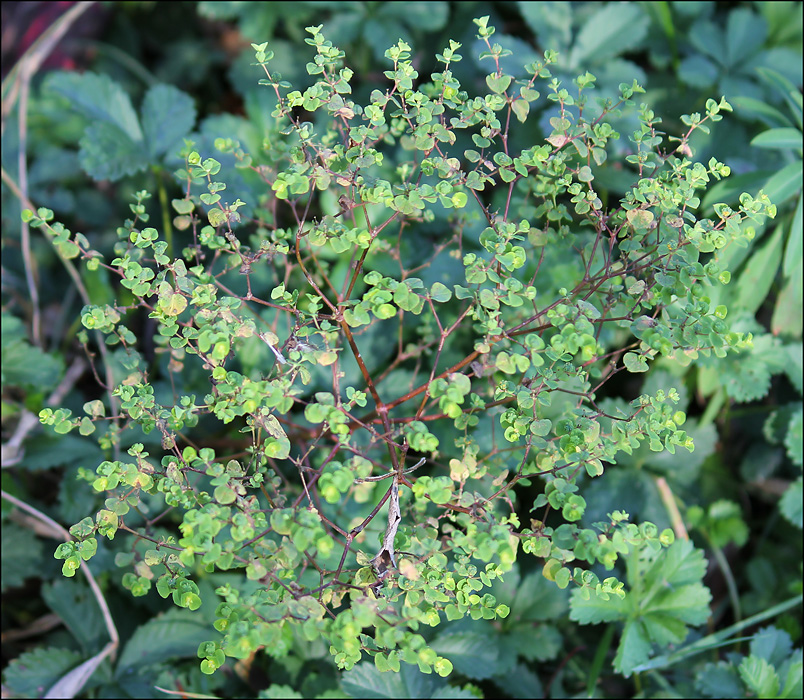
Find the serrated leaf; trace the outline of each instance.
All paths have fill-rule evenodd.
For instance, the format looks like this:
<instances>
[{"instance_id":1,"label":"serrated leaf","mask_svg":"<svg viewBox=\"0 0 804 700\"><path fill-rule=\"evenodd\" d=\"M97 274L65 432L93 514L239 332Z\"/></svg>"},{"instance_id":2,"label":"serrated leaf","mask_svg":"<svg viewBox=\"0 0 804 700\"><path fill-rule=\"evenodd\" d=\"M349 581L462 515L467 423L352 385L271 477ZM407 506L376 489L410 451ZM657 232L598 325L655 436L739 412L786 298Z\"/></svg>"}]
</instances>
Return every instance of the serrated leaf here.
<instances>
[{"instance_id":1,"label":"serrated leaf","mask_svg":"<svg viewBox=\"0 0 804 700\"><path fill-rule=\"evenodd\" d=\"M59 579L42 587L42 598L47 605L65 624L87 655L95 653L99 651L104 641L108 640L105 626L97 601L88 587L83 582Z\"/></svg>"},{"instance_id":2,"label":"serrated leaf","mask_svg":"<svg viewBox=\"0 0 804 700\"><path fill-rule=\"evenodd\" d=\"M802 452L802 434L804 431L803 422L804 424L804 411L800 408L791 418L785 438L784 442L788 455L792 461L800 467L802 467L804 463Z\"/></svg>"},{"instance_id":3,"label":"serrated leaf","mask_svg":"<svg viewBox=\"0 0 804 700\"><path fill-rule=\"evenodd\" d=\"M184 610L172 609L139 626L123 649L116 668L116 675L121 676L133 668L139 668L173 658L195 658L199 644L209 638L211 632L204 620Z\"/></svg>"},{"instance_id":4,"label":"serrated leaf","mask_svg":"<svg viewBox=\"0 0 804 700\"><path fill-rule=\"evenodd\" d=\"M583 624L595 624L603 622L610 622L623 619L627 616L632 607L628 592L623 600L618 596L609 596L608 600L599 597L596 591L591 591L589 600L584 600L580 594L580 589L575 589L572 594L570 600L570 619Z\"/></svg>"},{"instance_id":5,"label":"serrated leaf","mask_svg":"<svg viewBox=\"0 0 804 700\"><path fill-rule=\"evenodd\" d=\"M723 377L723 383L729 396L735 401L743 403L759 399L767 393L770 387L771 372L767 364L763 359L752 354L730 367Z\"/></svg>"},{"instance_id":6,"label":"serrated leaf","mask_svg":"<svg viewBox=\"0 0 804 700\"><path fill-rule=\"evenodd\" d=\"M13 523L3 523L1 536L2 548L0 552L0 561L3 565L0 569L0 590L4 591L8 588L21 586L27 577L38 576L42 558L42 544L32 532Z\"/></svg>"},{"instance_id":7,"label":"serrated leaf","mask_svg":"<svg viewBox=\"0 0 804 700\"><path fill-rule=\"evenodd\" d=\"M557 658L563 649L563 639L561 634L554 625L546 624L534 625L530 622L523 622L507 628L504 635L499 638L499 643L501 650L499 665L505 664L504 654L508 651L513 659L520 656L530 661L546 662ZM558 591L562 593L566 591L543 579Z\"/></svg>"},{"instance_id":8,"label":"serrated leaf","mask_svg":"<svg viewBox=\"0 0 804 700\"><path fill-rule=\"evenodd\" d=\"M615 659L615 667L626 676L649 658L652 641L662 645L682 642L687 633L686 625L701 624L708 618L711 595L701 582L706 570L706 563L701 550L695 550L691 542L679 540L670 547L658 553L645 572L639 550L628 554L628 580L630 588L624 599L613 596L607 601L601 600L593 590L588 600L583 600L578 589L572 594L570 618L584 624L613 621L628 618Z\"/></svg>"},{"instance_id":9,"label":"serrated leaf","mask_svg":"<svg viewBox=\"0 0 804 700\"><path fill-rule=\"evenodd\" d=\"M93 674L103 660L108 656L111 651L111 644L107 648L66 673L53 684L44 697L47 698L73 698L81 691L86 683Z\"/></svg>"},{"instance_id":10,"label":"serrated leaf","mask_svg":"<svg viewBox=\"0 0 804 700\"><path fill-rule=\"evenodd\" d=\"M127 136L131 142L142 142L143 136L137 116L130 99L120 84L105 75L86 72L81 74L74 72L56 72L46 79L46 88L63 95L69 99L73 108L83 114L94 124L104 123L113 126Z\"/></svg>"},{"instance_id":11,"label":"serrated leaf","mask_svg":"<svg viewBox=\"0 0 804 700\"><path fill-rule=\"evenodd\" d=\"M777 697L779 690L779 679L775 669L764 659L752 655L743 659L738 669L742 679L751 690L760 698L770 698Z\"/></svg>"},{"instance_id":12,"label":"serrated leaf","mask_svg":"<svg viewBox=\"0 0 804 700\"><path fill-rule=\"evenodd\" d=\"M403 663L398 673L381 673L373 664L363 661L341 676L341 688L353 698L426 698L435 697L435 692L446 683L436 676L424 674L416 667Z\"/></svg>"},{"instance_id":13,"label":"serrated leaf","mask_svg":"<svg viewBox=\"0 0 804 700\"><path fill-rule=\"evenodd\" d=\"M792 641L789 634L785 631L772 626L759 629L753 636L750 645L750 655L765 659L773 666L778 667L786 660L792 649Z\"/></svg>"},{"instance_id":14,"label":"serrated leaf","mask_svg":"<svg viewBox=\"0 0 804 700\"><path fill-rule=\"evenodd\" d=\"M621 636L614 662L614 669L628 678L637 666L648 660L652 646L641 623L635 620L631 620L626 624Z\"/></svg>"},{"instance_id":15,"label":"serrated leaf","mask_svg":"<svg viewBox=\"0 0 804 700\"><path fill-rule=\"evenodd\" d=\"M37 648L32 651L24 653L12 661L4 671L4 685L12 691L17 697L42 697L49 688L61 677L67 672L81 662L82 658L80 654L72 650L53 648Z\"/></svg>"},{"instance_id":16,"label":"serrated leaf","mask_svg":"<svg viewBox=\"0 0 804 700\"><path fill-rule=\"evenodd\" d=\"M683 642L687 634L687 629L684 622L670 614L659 613L652 611L650 615L645 615L641 617L644 627L649 639L654 643L660 646L666 646Z\"/></svg>"},{"instance_id":17,"label":"serrated leaf","mask_svg":"<svg viewBox=\"0 0 804 700\"><path fill-rule=\"evenodd\" d=\"M787 520L799 528L804 527L804 509L801 504L804 497L803 481L801 476L789 486L780 500L779 506L782 514Z\"/></svg>"},{"instance_id":18,"label":"serrated leaf","mask_svg":"<svg viewBox=\"0 0 804 700\"><path fill-rule=\"evenodd\" d=\"M542 697L544 694L543 686L538 677L529 667L524 664L518 664L508 673L501 674L493 678L494 683L508 695L514 698L533 698Z\"/></svg>"},{"instance_id":19,"label":"serrated leaf","mask_svg":"<svg viewBox=\"0 0 804 700\"><path fill-rule=\"evenodd\" d=\"M477 680L484 680L496 674L498 669L499 651L496 645L490 644L489 635L478 632L460 631L440 635L431 642L430 646L439 654L447 658L453 663L456 670L470 678Z\"/></svg>"},{"instance_id":20,"label":"serrated leaf","mask_svg":"<svg viewBox=\"0 0 804 700\"><path fill-rule=\"evenodd\" d=\"M735 667L725 662L707 663L702 670L696 675L695 687L703 695L713 698L743 698L743 688Z\"/></svg>"},{"instance_id":21,"label":"serrated leaf","mask_svg":"<svg viewBox=\"0 0 804 700\"><path fill-rule=\"evenodd\" d=\"M56 435L45 433L26 446L26 451L21 466L30 471L36 471L56 467L74 465L77 461L94 468L104 460L104 453L97 444L73 435Z\"/></svg>"},{"instance_id":22,"label":"serrated leaf","mask_svg":"<svg viewBox=\"0 0 804 700\"><path fill-rule=\"evenodd\" d=\"M193 99L186 93L173 86L161 84L150 88L144 99L142 107L142 125L145 137L145 141L149 156L154 160L166 155L174 155L168 151L181 147L183 138L189 134L195 124L196 112Z\"/></svg>"},{"instance_id":23,"label":"serrated leaf","mask_svg":"<svg viewBox=\"0 0 804 700\"><path fill-rule=\"evenodd\" d=\"M567 592L559 589L537 572L533 572L524 577L515 590L515 596L509 604L511 611L510 619L530 622L557 619L565 616L569 603L569 597ZM506 583L510 575L506 574Z\"/></svg>"},{"instance_id":24,"label":"serrated leaf","mask_svg":"<svg viewBox=\"0 0 804 700\"><path fill-rule=\"evenodd\" d=\"M662 624L664 620L668 618L675 619L690 625L701 625L708 619L710 612L708 606L711 599L711 593L703 584L697 583L688 585L669 591L663 591L652 598L650 604L643 609L643 615L650 616L651 620L657 624ZM677 626L668 622L666 631L668 639L674 639L676 643L680 643L686 635L686 631L679 638L679 630Z\"/></svg>"},{"instance_id":25,"label":"serrated leaf","mask_svg":"<svg viewBox=\"0 0 804 700\"><path fill-rule=\"evenodd\" d=\"M127 175L133 174L147 167L147 161L141 143L136 143L115 124L101 122L89 125L80 141L79 160L83 169L94 179L116 181Z\"/></svg>"},{"instance_id":26,"label":"serrated leaf","mask_svg":"<svg viewBox=\"0 0 804 700\"><path fill-rule=\"evenodd\" d=\"M25 330L21 320L7 313L2 313L2 344L0 368L0 376L3 386L14 386L34 389L41 392L48 391L57 383L63 370L63 360L46 353L28 343Z\"/></svg>"},{"instance_id":27,"label":"serrated leaf","mask_svg":"<svg viewBox=\"0 0 804 700\"><path fill-rule=\"evenodd\" d=\"M779 677L784 680L783 687L779 697L784 698L796 698L802 696L804 673L804 660L801 659L800 650L797 658L793 654L779 669Z\"/></svg>"},{"instance_id":28,"label":"serrated leaf","mask_svg":"<svg viewBox=\"0 0 804 700\"><path fill-rule=\"evenodd\" d=\"M702 550L696 549L690 540L677 540L672 546L660 552L649 569L644 574L644 582L642 586L646 592L651 589L655 590L669 587L673 588L689 584L699 583L702 579L706 572L707 563ZM632 586L637 582L631 581L629 576L629 582Z\"/></svg>"}]
</instances>

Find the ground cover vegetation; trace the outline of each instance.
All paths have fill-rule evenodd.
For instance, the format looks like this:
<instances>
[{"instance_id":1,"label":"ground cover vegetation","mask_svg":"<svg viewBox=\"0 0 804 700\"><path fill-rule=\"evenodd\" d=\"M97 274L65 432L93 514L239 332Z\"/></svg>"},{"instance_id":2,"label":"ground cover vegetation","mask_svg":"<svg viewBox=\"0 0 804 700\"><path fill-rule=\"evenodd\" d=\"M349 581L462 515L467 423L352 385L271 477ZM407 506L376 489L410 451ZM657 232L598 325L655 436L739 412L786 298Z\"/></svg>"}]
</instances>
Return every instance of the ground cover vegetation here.
<instances>
[{"instance_id":1,"label":"ground cover vegetation","mask_svg":"<svg viewBox=\"0 0 804 700\"><path fill-rule=\"evenodd\" d=\"M3 66L2 551L4 691L14 697L567 697L801 697L802 443L802 15L799 3L199 3L79 4L46 20L39 39Z\"/></svg>"}]
</instances>

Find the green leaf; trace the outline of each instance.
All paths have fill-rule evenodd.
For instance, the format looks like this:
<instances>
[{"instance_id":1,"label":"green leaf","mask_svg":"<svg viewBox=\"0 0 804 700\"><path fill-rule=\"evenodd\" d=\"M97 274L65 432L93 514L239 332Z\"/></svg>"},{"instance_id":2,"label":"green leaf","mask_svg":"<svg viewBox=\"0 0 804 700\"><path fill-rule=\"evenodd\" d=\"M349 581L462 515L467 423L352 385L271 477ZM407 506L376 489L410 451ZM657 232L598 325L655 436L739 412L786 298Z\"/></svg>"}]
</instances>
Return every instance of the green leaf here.
<instances>
[{"instance_id":1,"label":"green leaf","mask_svg":"<svg viewBox=\"0 0 804 700\"><path fill-rule=\"evenodd\" d=\"M761 133L752 139L751 144L753 146L761 148L786 150L787 149L800 149L804 146L802 132L796 129L788 127L774 128Z\"/></svg>"},{"instance_id":2,"label":"green leaf","mask_svg":"<svg viewBox=\"0 0 804 700\"><path fill-rule=\"evenodd\" d=\"M664 589L667 595L672 592L670 589L689 584L698 584L706 573L707 564L703 551L695 548L692 542L688 540L677 540L674 544L660 552L654 560L650 568L644 575L645 580L642 587L646 595L654 596L658 592ZM629 583L634 586L637 581L632 581L629 569Z\"/></svg>"},{"instance_id":3,"label":"green leaf","mask_svg":"<svg viewBox=\"0 0 804 700\"><path fill-rule=\"evenodd\" d=\"M784 349L786 357L782 358L782 364L785 372L794 388L800 393L804 393L804 347L801 342L787 344ZM801 466L800 462L797 463Z\"/></svg>"},{"instance_id":4,"label":"green leaf","mask_svg":"<svg viewBox=\"0 0 804 700\"><path fill-rule=\"evenodd\" d=\"M802 334L802 281L804 277L804 261L800 259L778 296L771 321L771 327L773 334L777 336L781 335L796 338L800 338Z\"/></svg>"},{"instance_id":5,"label":"green leaf","mask_svg":"<svg viewBox=\"0 0 804 700\"><path fill-rule=\"evenodd\" d=\"M375 667L373 663L361 662L341 676L341 688L353 698L426 698L435 697L435 693L439 688L444 686L445 682L433 674L429 675L421 673L417 667L404 663L398 673L382 673Z\"/></svg>"},{"instance_id":6,"label":"green leaf","mask_svg":"<svg viewBox=\"0 0 804 700\"><path fill-rule=\"evenodd\" d=\"M188 302L186 297L179 293L172 293L160 300L162 309L167 316L177 316L183 312L187 307Z\"/></svg>"},{"instance_id":7,"label":"green leaf","mask_svg":"<svg viewBox=\"0 0 804 700\"><path fill-rule=\"evenodd\" d=\"M782 259L784 229L780 224L766 242L751 255L737 282L737 294L735 307L755 313L764 301L774 281Z\"/></svg>"},{"instance_id":8,"label":"green leaf","mask_svg":"<svg viewBox=\"0 0 804 700\"><path fill-rule=\"evenodd\" d=\"M440 303L444 303L450 300L452 296L451 290L443 284L439 282L435 282L430 289L430 295L433 300Z\"/></svg>"},{"instance_id":9,"label":"green leaf","mask_svg":"<svg viewBox=\"0 0 804 700\"><path fill-rule=\"evenodd\" d=\"M370 323L370 318L367 311L361 306L357 306L344 310L344 319L349 326L356 327Z\"/></svg>"},{"instance_id":10,"label":"green leaf","mask_svg":"<svg viewBox=\"0 0 804 700\"><path fill-rule=\"evenodd\" d=\"M686 626L702 624L708 619L711 595L701 582L706 570L706 561L701 550L696 550L690 541L678 540L668 548L660 551L650 561L645 552L634 549L628 555L628 581L630 588L623 600L613 595L607 602L603 600L592 590L589 600L582 599L579 588L572 594L570 618L583 624L614 621L620 619L628 619L615 659L615 667L626 676L648 660L653 641L662 646L681 643L687 635Z\"/></svg>"},{"instance_id":11,"label":"green leaf","mask_svg":"<svg viewBox=\"0 0 804 700\"><path fill-rule=\"evenodd\" d=\"M629 352L624 355L623 361L628 371L632 373L638 373L647 372L649 368L648 364L643 356L633 352Z\"/></svg>"},{"instance_id":12,"label":"green leaf","mask_svg":"<svg viewBox=\"0 0 804 700\"><path fill-rule=\"evenodd\" d=\"M792 126L790 120L779 110L765 102L749 97L738 96L729 99L729 101L735 109L735 114L760 120L767 126L771 128L780 127L788 127Z\"/></svg>"},{"instance_id":13,"label":"green leaf","mask_svg":"<svg viewBox=\"0 0 804 700\"><path fill-rule=\"evenodd\" d=\"M637 666L647 661L650 655L652 645L640 621L631 620L625 624L614 660L614 669L628 678Z\"/></svg>"},{"instance_id":14,"label":"green leaf","mask_svg":"<svg viewBox=\"0 0 804 700\"><path fill-rule=\"evenodd\" d=\"M449 659L457 670L464 675L475 680L484 680L496 674L498 670L499 650L497 646L490 642L489 635L479 632L459 631L439 635L429 645L439 654Z\"/></svg>"},{"instance_id":15,"label":"green leaf","mask_svg":"<svg viewBox=\"0 0 804 700\"><path fill-rule=\"evenodd\" d=\"M17 697L43 697L45 692L61 677L72 668L81 662L82 658L80 654L72 650L40 647L22 654L17 658L11 661L3 673L4 683Z\"/></svg>"},{"instance_id":16,"label":"green leaf","mask_svg":"<svg viewBox=\"0 0 804 700\"><path fill-rule=\"evenodd\" d=\"M804 525L804 510L802 506L802 500L804 497L804 481L800 475L798 479L789 486L781 498L779 505L782 515L790 522L801 529Z\"/></svg>"},{"instance_id":17,"label":"green leaf","mask_svg":"<svg viewBox=\"0 0 804 700\"><path fill-rule=\"evenodd\" d=\"M88 126L80 142L79 160L83 169L94 179L116 181L127 175L133 174L147 167L147 160L141 144L134 141L115 124L100 122Z\"/></svg>"},{"instance_id":18,"label":"green leaf","mask_svg":"<svg viewBox=\"0 0 804 700\"><path fill-rule=\"evenodd\" d=\"M552 421L549 419L538 419L531 422L530 426L530 430L534 435L541 436L545 436L549 434L552 428Z\"/></svg>"},{"instance_id":19,"label":"green leaf","mask_svg":"<svg viewBox=\"0 0 804 700\"><path fill-rule=\"evenodd\" d=\"M511 624L521 621L531 623L537 621L551 620L563 618L568 608L569 592L560 590L538 572L533 572L520 579L518 566L515 565L513 569L505 575L504 581L496 580L491 591L499 603L507 603L511 610L508 620Z\"/></svg>"},{"instance_id":20,"label":"green leaf","mask_svg":"<svg viewBox=\"0 0 804 700\"><path fill-rule=\"evenodd\" d=\"M788 278L792 276L797 266L800 267L804 256L804 222L802 219L802 204L804 201L804 196L799 196L794 216L792 222L786 246L783 265L783 275Z\"/></svg>"},{"instance_id":21,"label":"green leaf","mask_svg":"<svg viewBox=\"0 0 804 700\"><path fill-rule=\"evenodd\" d=\"M702 201L702 208L707 209L715 203L737 203L741 194L745 192L756 194L766 183L775 171L771 170L758 170L752 172L733 176L723 179L709 188Z\"/></svg>"},{"instance_id":22,"label":"green leaf","mask_svg":"<svg viewBox=\"0 0 804 700\"><path fill-rule=\"evenodd\" d=\"M583 66L604 64L606 60L630 50L639 45L648 32L649 18L638 4L631 2L613 4L606 4L591 15L578 33L569 58L569 64L572 70L580 70Z\"/></svg>"},{"instance_id":23,"label":"green leaf","mask_svg":"<svg viewBox=\"0 0 804 700\"><path fill-rule=\"evenodd\" d=\"M1 535L2 547L0 553L2 568L0 568L0 590L4 591L8 588L21 586L27 578L38 576L42 560L42 544L32 532L11 522L3 522Z\"/></svg>"},{"instance_id":24,"label":"green leaf","mask_svg":"<svg viewBox=\"0 0 804 700\"><path fill-rule=\"evenodd\" d=\"M718 76L718 67L705 56L695 53L682 60L679 66L678 73L679 79L684 83L698 89L707 89L712 87L716 83ZM703 32L713 39L716 39L720 34L711 28ZM695 28L699 25L695 24L690 34L691 41L694 36ZM713 44L716 42L710 40ZM711 27L710 23L706 23Z\"/></svg>"},{"instance_id":25,"label":"green leaf","mask_svg":"<svg viewBox=\"0 0 804 700\"><path fill-rule=\"evenodd\" d=\"M792 641L789 634L785 631L772 626L769 626L757 631L752 637L750 647L750 655L765 659L773 666L780 667L790 653L792 648Z\"/></svg>"},{"instance_id":26,"label":"green leaf","mask_svg":"<svg viewBox=\"0 0 804 700\"><path fill-rule=\"evenodd\" d=\"M271 684L267 689L260 690L260 697L269 700L302 700L305 696L288 685Z\"/></svg>"},{"instance_id":27,"label":"green leaf","mask_svg":"<svg viewBox=\"0 0 804 700\"><path fill-rule=\"evenodd\" d=\"M743 688L735 666L725 662L717 663L707 663L696 676L695 687L705 696L713 698L743 698Z\"/></svg>"},{"instance_id":28,"label":"green leaf","mask_svg":"<svg viewBox=\"0 0 804 700\"><path fill-rule=\"evenodd\" d=\"M771 373L768 364L763 357L753 354L741 358L723 374L722 383L730 397L736 401L743 403L759 399L767 393L770 387Z\"/></svg>"},{"instance_id":29,"label":"green leaf","mask_svg":"<svg viewBox=\"0 0 804 700\"><path fill-rule=\"evenodd\" d=\"M774 87L779 94L785 99L791 111L795 116L799 128L802 128L802 113L801 92L790 80L776 71L765 67L759 67L756 70L763 82L770 86Z\"/></svg>"},{"instance_id":30,"label":"green leaf","mask_svg":"<svg viewBox=\"0 0 804 700\"><path fill-rule=\"evenodd\" d=\"M546 662L557 658L562 651L564 641L561 634L554 625L546 624L535 625L531 622L521 622L511 627L506 625L505 633L499 636L497 643L500 647L500 667L506 663L505 655L509 654L511 659L521 656L529 661ZM542 577L541 578L560 594L566 592Z\"/></svg>"},{"instance_id":31,"label":"green leaf","mask_svg":"<svg viewBox=\"0 0 804 700\"><path fill-rule=\"evenodd\" d=\"M530 108L528 101L522 98L518 98L511 103L511 107L518 120L523 123L527 120L527 116Z\"/></svg>"},{"instance_id":32,"label":"green leaf","mask_svg":"<svg viewBox=\"0 0 804 700\"><path fill-rule=\"evenodd\" d=\"M88 72L81 73L71 72L57 72L49 75L45 82L45 88L63 95L69 99L73 108L83 114L95 125L106 124L115 127L115 131L122 132L130 142L142 142L143 136L137 116L129 97L118 83L107 76Z\"/></svg>"},{"instance_id":33,"label":"green leaf","mask_svg":"<svg viewBox=\"0 0 804 700\"><path fill-rule=\"evenodd\" d=\"M767 35L767 21L762 17L746 8L738 8L729 12L728 16L725 39L725 54L721 58L723 64L730 67L735 66L745 61L747 57L756 53L762 46Z\"/></svg>"},{"instance_id":34,"label":"green leaf","mask_svg":"<svg viewBox=\"0 0 804 700\"><path fill-rule=\"evenodd\" d=\"M788 164L771 177L763 188L764 191L774 204L778 206L802 189L802 162L799 160Z\"/></svg>"},{"instance_id":35,"label":"green leaf","mask_svg":"<svg viewBox=\"0 0 804 700\"><path fill-rule=\"evenodd\" d=\"M508 695L513 698L535 698L544 696L544 689L537 675L525 664L519 662L510 672L501 674L493 678L494 683Z\"/></svg>"},{"instance_id":36,"label":"green leaf","mask_svg":"<svg viewBox=\"0 0 804 700\"><path fill-rule=\"evenodd\" d=\"M628 592L623 600L618 596L609 596L608 601L598 596L597 591L591 591L590 599L584 600L580 594L580 589L574 590L570 599L570 619L583 624L595 624L603 622L610 622L623 619L628 615L631 605Z\"/></svg>"},{"instance_id":37,"label":"green leaf","mask_svg":"<svg viewBox=\"0 0 804 700\"><path fill-rule=\"evenodd\" d=\"M182 139L189 134L195 123L196 112L193 100L190 96L173 86L161 84L150 88L144 99L142 107L142 125L145 136L145 141L150 159L155 160L165 155L173 155L172 150L178 151L182 145Z\"/></svg>"},{"instance_id":38,"label":"green leaf","mask_svg":"<svg viewBox=\"0 0 804 700\"><path fill-rule=\"evenodd\" d=\"M100 464L104 458L104 453L96 443L71 435L56 435L44 433L27 446L22 465L27 470L36 471L56 467L73 465L79 462L85 464Z\"/></svg>"},{"instance_id":39,"label":"green leaf","mask_svg":"<svg viewBox=\"0 0 804 700\"><path fill-rule=\"evenodd\" d=\"M500 94L505 92L510 85L512 78L510 75L499 75L491 74L486 77L486 82L490 90L495 93Z\"/></svg>"},{"instance_id":40,"label":"green leaf","mask_svg":"<svg viewBox=\"0 0 804 700\"><path fill-rule=\"evenodd\" d=\"M530 29L539 39L540 44L553 48L561 54L567 53L569 48L572 35L573 19L573 6L569 3L557 1L534 2L521 0L517 3L523 19Z\"/></svg>"},{"instance_id":41,"label":"green leaf","mask_svg":"<svg viewBox=\"0 0 804 700\"><path fill-rule=\"evenodd\" d=\"M42 392L48 391L57 383L63 370L63 361L44 352L29 343L21 320L5 312L2 315L2 344L0 368L0 377L4 387L16 387L33 389Z\"/></svg>"},{"instance_id":42,"label":"green leaf","mask_svg":"<svg viewBox=\"0 0 804 700\"><path fill-rule=\"evenodd\" d=\"M121 678L131 669L137 669L173 658L195 658L199 644L209 638L210 630L206 622L198 616L184 610L173 609L161 614L138 627L123 649L116 668L116 675Z\"/></svg>"},{"instance_id":43,"label":"green leaf","mask_svg":"<svg viewBox=\"0 0 804 700\"><path fill-rule=\"evenodd\" d=\"M784 684L780 696L782 698L796 698L802 696L804 673L804 663L799 655L798 660L792 655L788 660L779 670L779 674L784 680Z\"/></svg>"},{"instance_id":44,"label":"green leaf","mask_svg":"<svg viewBox=\"0 0 804 700\"><path fill-rule=\"evenodd\" d=\"M792 415L784 441L788 455L792 461L801 468L803 463L802 448L802 437L804 417L804 413L801 407Z\"/></svg>"},{"instance_id":45,"label":"green leaf","mask_svg":"<svg viewBox=\"0 0 804 700\"><path fill-rule=\"evenodd\" d=\"M81 581L68 581L59 579L42 587L42 598L48 606L64 623L87 655L100 651L104 642L108 640L106 629L98 603L88 586Z\"/></svg>"},{"instance_id":46,"label":"green leaf","mask_svg":"<svg viewBox=\"0 0 804 700\"><path fill-rule=\"evenodd\" d=\"M760 698L772 698L778 696L780 682L775 669L764 659L752 655L744 658L739 667L740 676L749 688Z\"/></svg>"}]
</instances>

